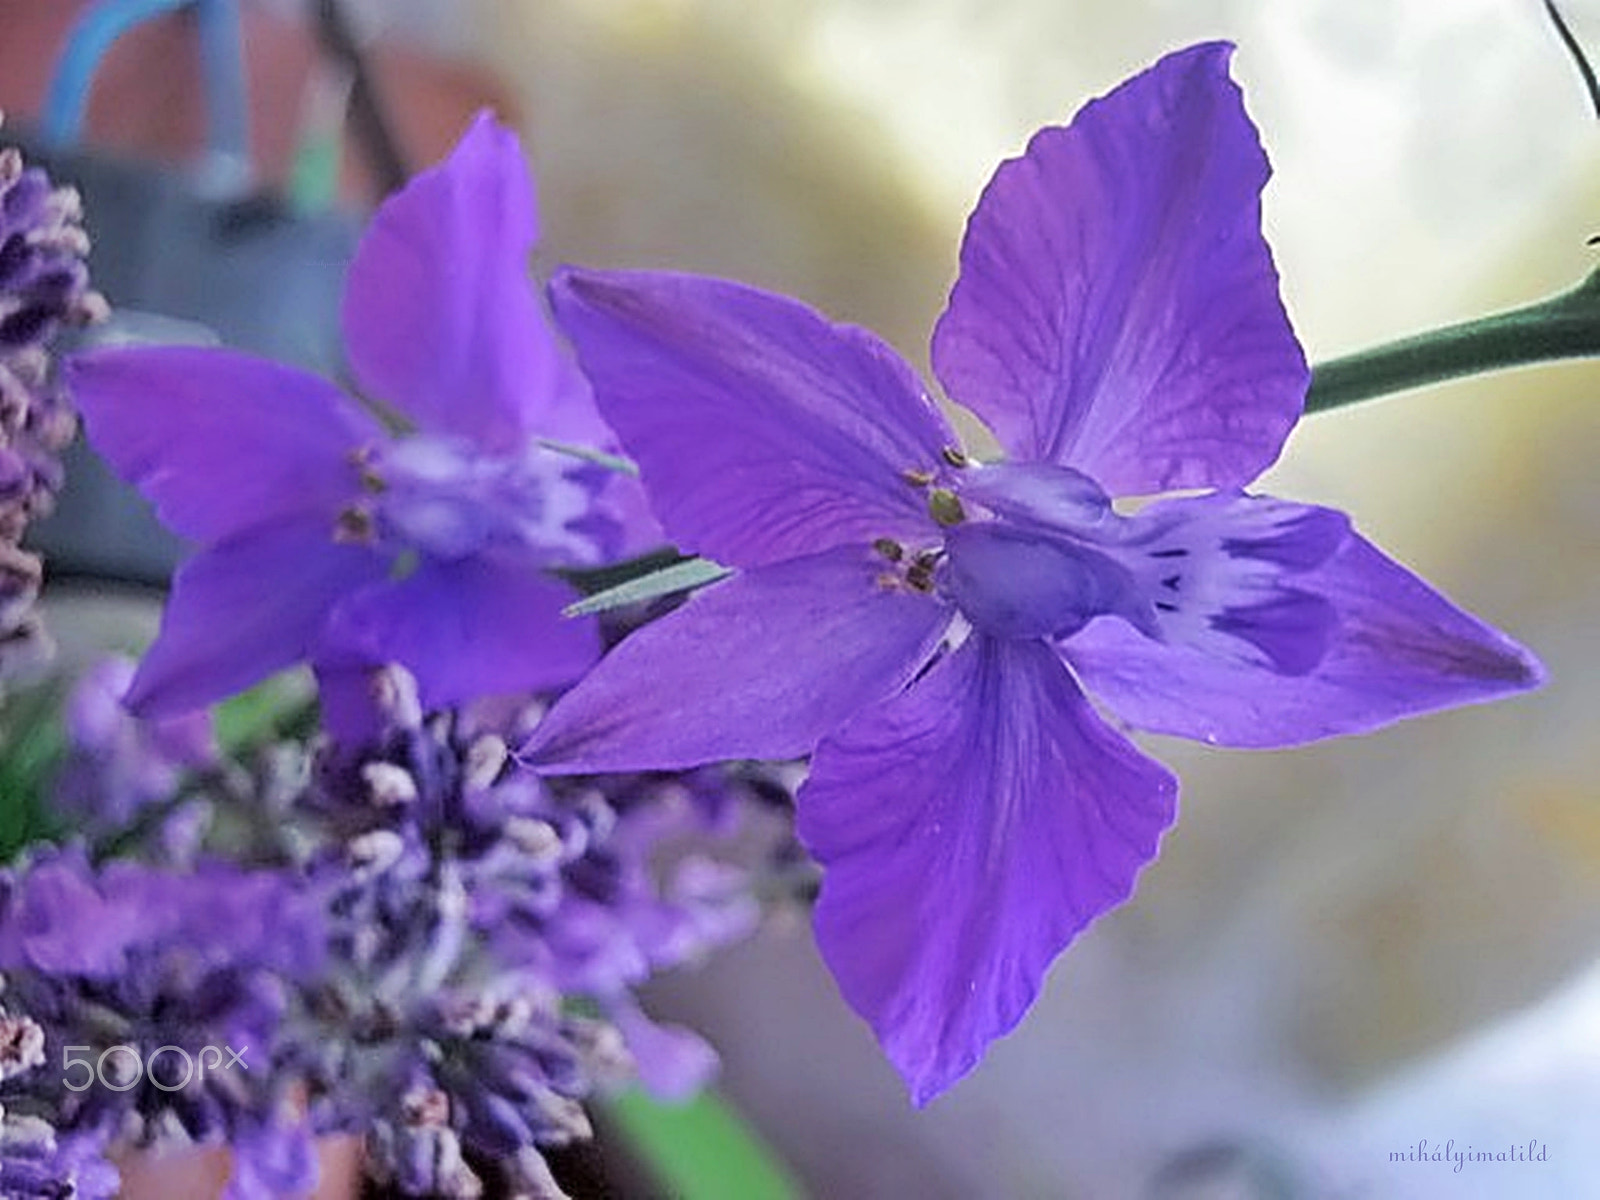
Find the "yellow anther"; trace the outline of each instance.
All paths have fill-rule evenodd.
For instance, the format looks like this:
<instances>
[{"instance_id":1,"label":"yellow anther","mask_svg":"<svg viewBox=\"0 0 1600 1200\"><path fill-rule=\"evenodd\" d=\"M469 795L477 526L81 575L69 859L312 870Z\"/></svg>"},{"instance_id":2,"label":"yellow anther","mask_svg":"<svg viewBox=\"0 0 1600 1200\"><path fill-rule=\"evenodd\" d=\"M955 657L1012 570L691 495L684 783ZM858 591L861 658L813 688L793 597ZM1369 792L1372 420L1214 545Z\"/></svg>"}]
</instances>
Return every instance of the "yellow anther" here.
<instances>
[{"instance_id":1,"label":"yellow anther","mask_svg":"<svg viewBox=\"0 0 1600 1200\"><path fill-rule=\"evenodd\" d=\"M369 510L359 507L350 507L341 511L335 521L333 531L333 539L336 543L347 544L370 544L375 538L376 531L374 518Z\"/></svg>"},{"instance_id":2,"label":"yellow anther","mask_svg":"<svg viewBox=\"0 0 1600 1200\"><path fill-rule=\"evenodd\" d=\"M929 491L928 502L929 513L938 524L949 527L961 524L965 519L965 513L960 500L954 492L944 488L936 488Z\"/></svg>"}]
</instances>

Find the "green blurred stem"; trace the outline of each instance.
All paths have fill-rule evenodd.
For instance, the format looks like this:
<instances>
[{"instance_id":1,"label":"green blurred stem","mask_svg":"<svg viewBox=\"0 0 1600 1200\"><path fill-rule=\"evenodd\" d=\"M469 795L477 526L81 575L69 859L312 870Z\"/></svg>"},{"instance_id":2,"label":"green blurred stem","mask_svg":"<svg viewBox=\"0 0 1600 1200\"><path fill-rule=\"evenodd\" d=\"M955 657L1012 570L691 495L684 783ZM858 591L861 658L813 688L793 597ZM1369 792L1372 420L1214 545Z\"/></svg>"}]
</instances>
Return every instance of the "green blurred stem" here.
<instances>
[{"instance_id":1,"label":"green blurred stem","mask_svg":"<svg viewBox=\"0 0 1600 1200\"><path fill-rule=\"evenodd\" d=\"M1600 356L1600 272L1599 268L1574 289L1529 306L1428 332L1316 365L1305 407L1307 413L1326 411L1379 396L1464 376L1560 359Z\"/></svg>"}]
</instances>

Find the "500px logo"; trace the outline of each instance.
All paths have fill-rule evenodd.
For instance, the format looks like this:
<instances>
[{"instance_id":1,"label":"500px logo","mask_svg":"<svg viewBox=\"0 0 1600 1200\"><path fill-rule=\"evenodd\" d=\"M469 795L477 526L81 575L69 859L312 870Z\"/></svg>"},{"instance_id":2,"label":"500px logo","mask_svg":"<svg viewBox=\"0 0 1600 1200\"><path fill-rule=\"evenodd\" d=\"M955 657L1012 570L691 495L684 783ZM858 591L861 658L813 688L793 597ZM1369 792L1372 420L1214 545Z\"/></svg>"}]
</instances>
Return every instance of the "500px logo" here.
<instances>
[{"instance_id":1,"label":"500px logo","mask_svg":"<svg viewBox=\"0 0 1600 1200\"><path fill-rule=\"evenodd\" d=\"M63 1084L71 1091L84 1092L98 1080L103 1087L115 1091L128 1091L148 1075L150 1084L164 1091L180 1090L196 1079L203 1083L207 1071L230 1070L237 1066L245 1070L249 1069L244 1057L248 1048L206 1046L200 1049L197 1060L187 1050L175 1045L164 1045L152 1051L146 1061L137 1047L121 1043L105 1049L95 1061L91 1046L63 1046ZM175 1080L178 1055L183 1063L183 1078ZM162 1057L172 1055L158 1074L157 1066ZM74 1069L82 1067L83 1071L76 1082L72 1076ZM75 1057L80 1051L85 1057Z\"/></svg>"}]
</instances>

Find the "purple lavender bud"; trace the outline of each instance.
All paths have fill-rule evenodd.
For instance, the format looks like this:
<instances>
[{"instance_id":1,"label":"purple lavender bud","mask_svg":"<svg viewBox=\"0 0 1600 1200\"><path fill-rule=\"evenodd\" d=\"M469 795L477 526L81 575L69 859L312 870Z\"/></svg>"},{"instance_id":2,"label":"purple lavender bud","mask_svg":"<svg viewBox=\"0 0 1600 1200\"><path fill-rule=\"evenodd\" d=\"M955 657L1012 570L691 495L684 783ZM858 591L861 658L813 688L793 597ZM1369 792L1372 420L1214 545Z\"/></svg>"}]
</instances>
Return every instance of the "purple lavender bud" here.
<instances>
[{"instance_id":1,"label":"purple lavender bud","mask_svg":"<svg viewBox=\"0 0 1600 1200\"><path fill-rule=\"evenodd\" d=\"M520 1152L505 1164L510 1200L569 1200L567 1193L556 1182L543 1156L530 1148Z\"/></svg>"},{"instance_id":2,"label":"purple lavender bud","mask_svg":"<svg viewBox=\"0 0 1600 1200\"><path fill-rule=\"evenodd\" d=\"M0 1083L26 1073L45 1062L45 1036L42 1027L35 1021L27 1016L11 1014L0 1008Z\"/></svg>"},{"instance_id":3,"label":"purple lavender bud","mask_svg":"<svg viewBox=\"0 0 1600 1200\"><path fill-rule=\"evenodd\" d=\"M375 1182L402 1196L441 1196L452 1200L475 1200L483 1194L483 1182L464 1160L459 1135L449 1126L450 1102L447 1095L436 1088L418 1085L401 1096L398 1119L377 1122L368 1140L368 1169Z\"/></svg>"},{"instance_id":4,"label":"purple lavender bud","mask_svg":"<svg viewBox=\"0 0 1600 1200\"><path fill-rule=\"evenodd\" d=\"M43 1118L0 1113L0 1194L11 1200L113 1200L120 1182L116 1169L102 1157L99 1137L61 1135Z\"/></svg>"}]
</instances>

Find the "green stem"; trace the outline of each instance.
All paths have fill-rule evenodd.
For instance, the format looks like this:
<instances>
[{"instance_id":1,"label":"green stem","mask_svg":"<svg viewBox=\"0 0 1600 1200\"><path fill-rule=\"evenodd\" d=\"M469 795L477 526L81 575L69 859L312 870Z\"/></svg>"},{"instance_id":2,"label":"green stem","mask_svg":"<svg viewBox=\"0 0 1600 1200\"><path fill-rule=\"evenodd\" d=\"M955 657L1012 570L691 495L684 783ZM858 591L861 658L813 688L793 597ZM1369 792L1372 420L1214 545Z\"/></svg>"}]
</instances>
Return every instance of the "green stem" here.
<instances>
[{"instance_id":1,"label":"green stem","mask_svg":"<svg viewBox=\"0 0 1600 1200\"><path fill-rule=\"evenodd\" d=\"M1548 361L1600 355L1600 272L1599 268L1573 289L1529 306L1439 329L1316 365L1305 407L1307 414L1337 408L1366 399L1463 376Z\"/></svg>"}]
</instances>

